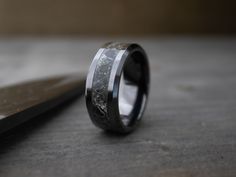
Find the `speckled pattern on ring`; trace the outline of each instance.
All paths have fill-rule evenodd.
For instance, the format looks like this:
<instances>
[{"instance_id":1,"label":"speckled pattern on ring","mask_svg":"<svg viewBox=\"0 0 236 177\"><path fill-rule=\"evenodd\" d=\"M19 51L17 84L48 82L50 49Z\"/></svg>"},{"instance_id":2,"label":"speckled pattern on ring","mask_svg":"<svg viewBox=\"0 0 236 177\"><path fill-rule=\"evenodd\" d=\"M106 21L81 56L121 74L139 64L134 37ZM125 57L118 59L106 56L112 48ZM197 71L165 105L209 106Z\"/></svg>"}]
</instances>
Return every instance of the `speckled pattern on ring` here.
<instances>
[{"instance_id":1,"label":"speckled pattern on ring","mask_svg":"<svg viewBox=\"0 0 236 177\"><path fill-rule=\"evenodd\" d=\"M112 67L114 61L119 51L119 50L115 49L105 49L101 55L101 56L98 61L97 64L94 75L92 88L92 103L96 108L94 109L98 109L93 113L97 116L101 118L107 118L107 92L108 84Z\"/></svg>"}]
</instances>

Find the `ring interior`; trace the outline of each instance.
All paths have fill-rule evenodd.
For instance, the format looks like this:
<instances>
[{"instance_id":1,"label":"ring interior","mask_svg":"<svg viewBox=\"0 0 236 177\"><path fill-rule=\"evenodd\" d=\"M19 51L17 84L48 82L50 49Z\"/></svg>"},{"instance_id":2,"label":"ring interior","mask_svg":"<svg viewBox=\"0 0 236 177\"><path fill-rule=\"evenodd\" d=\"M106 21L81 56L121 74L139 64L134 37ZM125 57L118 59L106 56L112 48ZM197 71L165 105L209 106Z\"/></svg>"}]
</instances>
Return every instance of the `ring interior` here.
<instances>
[{"instance_id":1,"label":"ring interior","mask_svg":"<svg viewBox=\"0 0 236 177\"><path fill-rule=\"evenodd\" d=\"M149 80L148 66L147 62L143 55L139 52L135 52L125 61L123 69L122 74L120 78L119 93L118 98L119 102L118 103L120 116L122 121L125 126L132 126L132 124L136 122L136 120L141 118L141 117L140 113L143 112L146 100L148 87L148 78Z\"/></svg>"}]
</instances>

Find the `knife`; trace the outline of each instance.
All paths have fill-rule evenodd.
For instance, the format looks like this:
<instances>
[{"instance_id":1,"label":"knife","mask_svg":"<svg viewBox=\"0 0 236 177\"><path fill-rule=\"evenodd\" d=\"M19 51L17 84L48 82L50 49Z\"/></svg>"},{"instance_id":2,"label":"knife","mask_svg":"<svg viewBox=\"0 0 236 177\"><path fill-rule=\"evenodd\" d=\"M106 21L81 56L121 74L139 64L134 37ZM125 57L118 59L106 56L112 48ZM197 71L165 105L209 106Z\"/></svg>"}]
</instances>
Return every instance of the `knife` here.
<instances>
[{"instance_id":1,"label":"knife","mask_svg":"<svg viewBox=\"0 0 236 177\"><path fill-rule=\"evenodd\" d=\"M30 119L47 111L63 103L68 100L80 95L84 94L85 84L85 77L81 76L81 73L76 75L72 75L58 76L37 80L30 81L17 84L0 88L0 134L15 127L20 124L25 122Z\"/></svg>"}]
</instances>

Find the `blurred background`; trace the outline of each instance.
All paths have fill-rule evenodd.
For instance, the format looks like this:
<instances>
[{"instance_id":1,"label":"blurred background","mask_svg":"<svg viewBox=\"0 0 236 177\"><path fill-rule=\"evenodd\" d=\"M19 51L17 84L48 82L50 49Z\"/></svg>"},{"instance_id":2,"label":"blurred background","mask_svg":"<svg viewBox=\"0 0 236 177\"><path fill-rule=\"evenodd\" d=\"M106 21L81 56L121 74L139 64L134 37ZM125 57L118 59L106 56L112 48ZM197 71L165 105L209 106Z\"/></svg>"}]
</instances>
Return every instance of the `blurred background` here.
<instances>
[{"instance_id":1,"label":"blurred background","mask_svg":"<svg viewBox=\"0 0 236 177\"><path fill-rule=\"evenodd\" d=\"M90 0L59 0L55 1L51 0L0 0L0 36L47 36L51 35L62 36L76 36L80 35L107 36L124 36L131 35L133 36L148 35L226 35L236 34L236 2L233 0L148 0L102 0L98 1Z\"/></svg>"},{"instance_id":2,"label":"blurred background","mask_svg":"<svg viewBox=\"0 0 236 177\"><path fill-rule=\"evenodd\" d=\"M200 60L206 62L206 59L212 59L213 64L208 66L215 66L220 60L216 61L219 56L225 60L225 53L232 53L235 49L235 41L233 37L236 33L236 1L232 0L131 0L59 0L55 1L51 0L0 0L0 84L13 83L33 78L81 71L86 74L90 64L98 48L105 43L109 41L130 42L135 42L140 44L144 47L148 54L154 71L163 64L165 69L171 65L166 63L169 59L174 67L179 64L182 66L186 61L190 61ZM234 58L235 54L230 55Z\"/></svg>"}]
</instances>

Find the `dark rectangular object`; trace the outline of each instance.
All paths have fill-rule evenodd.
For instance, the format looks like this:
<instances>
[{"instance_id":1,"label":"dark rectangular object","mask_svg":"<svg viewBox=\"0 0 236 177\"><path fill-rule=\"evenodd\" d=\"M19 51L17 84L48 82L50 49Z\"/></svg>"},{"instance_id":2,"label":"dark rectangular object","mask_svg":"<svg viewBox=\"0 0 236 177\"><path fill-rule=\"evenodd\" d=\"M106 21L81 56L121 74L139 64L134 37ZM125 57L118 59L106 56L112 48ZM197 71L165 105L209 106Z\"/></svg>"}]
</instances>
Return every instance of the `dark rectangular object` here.
<instances>
[{"instance_id":1,"label":"dark rectangular object","mask_svg":"<svg viewBox=\"0 0 236 177\"><path fill-rule=\"evenodd\" d=\"M59 77L51 78L41 80L37 80L29 82L21 83L16 85L5 87L0 89L0 133L4 132L20 124L60 104L84 92L85 78L77 76L63 76Z\"/></svg>"}]
</instances>

